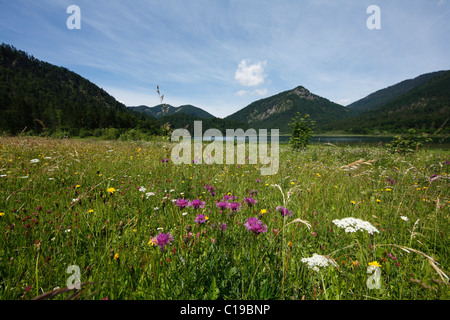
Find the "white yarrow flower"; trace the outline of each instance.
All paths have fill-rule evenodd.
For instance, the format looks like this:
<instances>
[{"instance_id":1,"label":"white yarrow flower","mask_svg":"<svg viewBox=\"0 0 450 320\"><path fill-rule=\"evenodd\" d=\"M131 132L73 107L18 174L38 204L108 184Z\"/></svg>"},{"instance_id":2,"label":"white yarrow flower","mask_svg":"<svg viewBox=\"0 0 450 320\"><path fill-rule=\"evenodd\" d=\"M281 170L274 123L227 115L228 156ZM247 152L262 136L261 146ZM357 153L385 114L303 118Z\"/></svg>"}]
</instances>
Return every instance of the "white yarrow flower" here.
<instances>
[{"instance_id":1,"label":"white yarrow flower","mask_svg":"<svg viewBox=\"0 0 450 320\"><path fill-rule=\"evenodd\" d=\"M401 219L405 221L408 221L409 219L409 218L405 216L401 216Z\"/></svg>"},{"instance_id":2,"label":"white yarrow flower","mask_svg":"<svg viewBox=\"0 0 450 320\"><path fill-rule=\"evenodd\" d=\"M334 262L330 259L322 255L317 255L319 254L314 253L312 257L308 258L303 258L302 257L301 262L306 263L309 269L314 269L312 270L319 271L319 267L326 267L331 264L332 265L334 265Z\"/></svg>"},{"instance_id":3,"label":"white yarrow flower","mask_svg":"<svg viewBox=\"0 0 450 320\"><path fill-rule=\"evenodd\" d=\"M351 217L350 217L339 220L340 219L336 219L332 221L332 222L339 227L345 229L346 234L347 233L351 233L355 232L359 230L364 230L368 232L369 234L373 234L374 232L379 233L379 232L373 225L366 221L359 219Z\"/></svg>"},{"instance_id":4,"label":"white yarrow flower","mask_svg":"<svg viewBox=\"0 0 450 320\"><path fill-rule=\"evenodd\" d=\"M138 190L138 191L143 192L145 192L147 189L145 187L141 186Z\"/></svg>"},{"instance_id":5,"label":"white yarrow flower","mask_svg":"<svg viewBox=\"0 0 450 320\"><path fill-rule=\"evenodd\" d=\"M37 163L41 161L38 159L33 159L29 161L31 162L29 163Z\"/></svg>"}]
</instances>

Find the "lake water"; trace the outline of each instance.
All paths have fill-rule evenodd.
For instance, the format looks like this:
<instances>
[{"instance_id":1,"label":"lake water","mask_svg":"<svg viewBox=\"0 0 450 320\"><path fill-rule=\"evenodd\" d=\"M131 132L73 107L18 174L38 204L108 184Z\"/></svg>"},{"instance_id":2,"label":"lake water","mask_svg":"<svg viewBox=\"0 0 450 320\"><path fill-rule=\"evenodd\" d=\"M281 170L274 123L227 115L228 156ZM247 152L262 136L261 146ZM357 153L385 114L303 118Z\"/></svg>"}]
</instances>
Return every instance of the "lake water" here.
<instances>
[{"instance_id":1,"label":"lake water","mask_svg":"<svg viewBox=\"0 0 450 320\"><path fill-rule=\"evenodd\" d=\"M384 145L391 142L394 138L394 136L347 136L343 135L341 136L323 135L321 136L314 136L309 140L313 144L318 144L329 143L340 146L345 145L379 145L380 143ZM450 138L434 138L432 142L426 145L433 148L450 149ZM234 139L241 141L245 138L245 142L249 141L248 137L239 137L237 138L224 136L226 137L217 137L216 140L229 141ZM279 140L280 144L286 144L289 142L290 136L282 135L284 136L279 136ZM209 139L204 137L202 141L212 141ZM266 138L270 141L270 135Z\"/></svg>"}]
</instances>

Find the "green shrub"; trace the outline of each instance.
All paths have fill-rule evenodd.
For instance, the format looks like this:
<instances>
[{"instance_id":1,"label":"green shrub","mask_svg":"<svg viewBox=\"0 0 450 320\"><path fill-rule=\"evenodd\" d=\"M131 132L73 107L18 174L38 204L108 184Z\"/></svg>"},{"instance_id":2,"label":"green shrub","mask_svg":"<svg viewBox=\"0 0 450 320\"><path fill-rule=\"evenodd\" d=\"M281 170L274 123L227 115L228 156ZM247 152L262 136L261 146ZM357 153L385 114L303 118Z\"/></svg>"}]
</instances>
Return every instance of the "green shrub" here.
<instances>
[{"instance_id":1,"label":"green shrub","mask_svg":"<svg viewBox=\"0 0 450 320\"><path fill-rule=\"evenodd\" d=\"M303 118L298 111L292 120L293 121L289 124L292 128L292 132L289 143L290 143L291 147L295 150L305 149L309 143L309 141L312 136L313 132L313 127L316 122L310 119L308 113Z\"/></svg>"}]
</instances>

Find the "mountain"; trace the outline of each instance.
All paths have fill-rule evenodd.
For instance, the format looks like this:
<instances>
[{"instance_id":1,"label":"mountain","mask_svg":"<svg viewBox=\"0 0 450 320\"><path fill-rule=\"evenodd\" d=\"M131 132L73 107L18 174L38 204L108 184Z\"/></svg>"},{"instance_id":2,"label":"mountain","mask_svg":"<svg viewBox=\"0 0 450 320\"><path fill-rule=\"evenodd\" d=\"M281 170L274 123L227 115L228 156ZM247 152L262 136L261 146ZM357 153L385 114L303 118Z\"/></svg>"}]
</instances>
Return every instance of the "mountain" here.
<instances>
[{"instance_id":1,"label":"mountain","mask_svg":"<svg viewBox=\"0 0 450 320\"><path fill-rule=\"evenodd\" d=\"M310 119L316 121L316 129L319 129L324 125L330 121L347 118L350 116L349 109L312 93L302 86L299 86L294 89L282 92L273 96L256 101L224 119L229 120L239 120L256 129L267 128L278 128L281 133L290 133L290 128L287 124L291 122L292 117L299 111L301 115L310 114Z\"/></svg>"},{"instance_id":2,"label":"mountain","mask_svg":"<svg viewBox=\"0 0 450 320\"><path fill-rule=\"evenodd\" d=\"M200 108L196 107L192 105L183 105L178 107L174 107L168 104L161 105L163 104L152 107L148 107L143 105L135 107L129 107L131 110L153 116L153 117L158 118L178 113L186 114L195 117L203 118L205 119L214 118L214 116L206 111Z\"/></svg>"},{"instance_id":3,"label":"mountain","mask_svg":"<svg viewBox=\"0 0 450 320\"><path fill-rule=\"evenodd\" d=\"M443 71L430 78L425 82L377 107L349 119L337 121L328 124L325 128L327 130L341 130L356 133L400 133L412 128L432 133L441 127L442 132L450 132L450 128L449 124L450 118L450 71Z\"/></svg>"},{"instance_id":4,"label":"mountain","mask_svg":"<svg viewBox=\"0 0 450 320\"><path fill-rule=\"evenodd\" d=\"M358 114L368 111L373 110L383 105L407 92L443 74L446 71L438 71L435 72L424 74L412 79L405 80L396 84L372 93L365 97L347 106L349 108L353 111Z\"/></svg>"},{"instance_id":5,"label":"mountain","mask_svg":"<svg viewBox=\"0 0 450 320\"><path fill-rule=\"evenodd\" d=\"M137 114L115 99L105 91L81 76L63 67L59 67L37 59L20 50L3 43L0 47L0 132L15 134L25 131L30 131L34 133L63 131L67 131L72 135L79 135L81 131L88 132L98 129L115 128L123 131L134 128L150 134L158 134L160 126L156 119Z\"/></svg>"}]
</instances>

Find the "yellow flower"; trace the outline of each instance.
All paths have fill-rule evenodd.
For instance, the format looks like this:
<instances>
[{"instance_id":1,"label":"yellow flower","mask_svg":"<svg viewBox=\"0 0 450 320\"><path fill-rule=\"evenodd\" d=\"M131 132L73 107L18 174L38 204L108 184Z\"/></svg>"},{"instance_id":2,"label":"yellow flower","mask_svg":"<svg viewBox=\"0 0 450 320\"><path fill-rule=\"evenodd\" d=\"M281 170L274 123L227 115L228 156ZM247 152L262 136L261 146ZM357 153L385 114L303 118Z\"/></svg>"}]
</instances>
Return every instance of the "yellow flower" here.
<instances>
[{"instance_id":1,"label":"yellow flower","mask_svg":"<svg viewBox=\"0 0 450 320\"><path fill-rule=\"evenodd\" d=\"M380 199L376 199L376 200L378 203L382 201Z\"/></svg>"},{"instance_id":2,"label":"yellow flower","mask_svg":"<svg viewBox=\"0 0 450 320\"><path fill-rule=\"evenodd\" d=\"M355 205L357 203L355 201L351 201L351 204Z\"/></svg>"},{"instance_id":3,"label":"yellow flower","mask_svg":"<svg viewBox=\"0 0 450 320\"><path fill-rule=\"evenodd\" d=\"M292 182L291 181L291 185L294 185L296 183Z\"/></svg>"},{"instance_id":4,"label":"yellow flower","mask_svg":"<svg viewBox=\"0 0 450 320\"><path fill-rule=\"evenodd\" d=\"M207 216L205 216L205 220L209 220L209 217Z\"/></svg>"},{"instance_id":5,"label":"yellow flower","mask_svg":"<svg viewBox=\"0 0 450 320\"><path fill-rule=\"evenodd\" d=\"M156 244L156 239L152 238L153 239L150 239L147 245L150 245L155 246Z\"/></svg>"},{"instance_id":6,"label":"yellow flower","mask_svg":"<svg viewBox=\"0 0 450 320\"><path fill-rule=\"evenodd\" d=\"M119 254L117 252L114 256L114 260L117 260L119 258Z\"/></svg>"},{"instance_id":7,"label":"yellow flower","mask_svg":"<svg viewBox=\"0 0 450 320\"><path fill-rule=\"evenodd\" d=\"M114 188L109 188L108 187L107 192L112 194L117 190Z\"/></svg>"},{"instance_id":8,"label":"yellow flower","mask_svg":"<svg viewBox=\"0 0 450 320\"><path fill-rule=\"evenodd\" d=\"M92 213L95 211L92 209L91 209L87 212Z\"/></svg>"},{"instance_id":9,"label":"yellow flower","mask_svg":"<svg viewBox=\"0 0 450 320\"><path fill-rule=\"evenodd\" d=\"M0 217L3 216L4 216L4 212L0 212Z\"/></svg>"},{"instance_id":10,"label":"yellow flower","mask_svg":"<svg viewBox=\"0 0 450 320\"><path fill-rule=\"evenodd\" d=\"M369 266L381 267L381 265L376 261L372 261L374 262L371 262L370 261Z\"/></svg>"},{"instance_id":11,"label":"yellow flower","mask_svg":"<svg viewBox=\"0 0 450 320\"><path fill-rule=\"evenodd\" d=\"M82 187L80 185L76 185L76 188Z\"/></svg>"},{"instance_id":12,"label":"yellow flower","mask_svg":"<svg viewBox=\"0 0 450 320\"><path fill-rule=\"evenodd\" d=\"M392 191L392 189L388 188L386 188L385 191Z\"/></svg>"},{"instance_id":13,"label":"yellow flower","mask_svg":"<svg viewBox=\"0 0 450 320\"><path fill-rule=\"evenodd\" d=\"M263 209L259 212L262 214L266 214L267 212L267 210L265 209Z\"/></svg>"},{"instance_id":14,"label":"yellow flower","mask_svg":"<svg viewBox=\"0 0 450 320\"><path fill-rule=\"evenodd\" d=\"M290 241L289 240L288 246L291 247L292 246L292 242Z\"/></svg>"}]
</instances>

